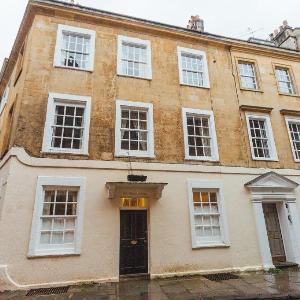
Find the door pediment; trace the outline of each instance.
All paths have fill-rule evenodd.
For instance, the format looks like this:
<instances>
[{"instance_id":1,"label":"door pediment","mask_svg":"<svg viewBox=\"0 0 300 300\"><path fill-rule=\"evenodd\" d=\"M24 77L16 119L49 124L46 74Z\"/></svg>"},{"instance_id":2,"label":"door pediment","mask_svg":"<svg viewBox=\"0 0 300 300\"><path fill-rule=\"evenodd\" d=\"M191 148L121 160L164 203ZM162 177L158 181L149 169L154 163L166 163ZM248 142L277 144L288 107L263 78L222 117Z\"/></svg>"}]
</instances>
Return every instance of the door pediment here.
<instances>
[{"instance_id":1,"label":"door pediment","mask_svg":"<svg viewBox=\"0 0 300 300\"><path fill-rule=\"evenodd\" d=\"M291 180L284 176L278 174L274 172L268 172L246 183L245 186L251 190L258 190L256 189L265 190L293 190L298 187L299 184Z\"/></svg>"}]
</instances>

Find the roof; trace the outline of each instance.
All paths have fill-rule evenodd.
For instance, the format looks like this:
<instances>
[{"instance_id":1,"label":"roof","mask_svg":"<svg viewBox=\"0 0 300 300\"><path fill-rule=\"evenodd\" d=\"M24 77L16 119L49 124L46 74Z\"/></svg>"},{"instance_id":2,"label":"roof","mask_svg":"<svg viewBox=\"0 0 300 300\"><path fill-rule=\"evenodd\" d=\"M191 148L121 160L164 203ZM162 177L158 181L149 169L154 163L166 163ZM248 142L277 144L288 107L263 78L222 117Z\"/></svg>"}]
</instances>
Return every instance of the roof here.
<instances>
[{"instance_id":1,"label":"roof","mask_svg":"<svg viewBox=\"0 0 300 300\"><path fill-rule=\"evenodd\" d=\"M77 4L73 4L68 2L56 0L29 0L25 13L16 38L10 54L8 62L3 75L0 79L0 96L3 91L17 60L19 52L27 32L30 27L35 14L40 12L39 11L34 9L36 7L41 6L41 12L44 13L43 6L54 10L59 8L64 9L68 9L82 13L90 14L91 16L96 15L96 16L109 18L113 21L124 21L126 20L135 23L134 25L147 25L152 27L157 30L163 30L167 29L171 30L174 34L178 33L190 35L192 37L202 37L204 42L213 42L225 45L230 47L232 46L246 48L253 48L257 51L260 50L275 53L283 58L284 55L297 60L300 60L299 51L291 49L279 47L275 45L263 44L260 42L252 41L250 42L245 40L223 36L206 32L200 32L182 27L144 19L126 15L111 12L99 9L89 7Z\"/></svg>"},{"instance_id":2,"label":"roof","mask_svg":"<svg viewBox=\"0 0 300 300\"><path fill-rule=\"evenodd\" d=\"M33 2L39 2L44 3L55 4L61 6L68 7L74 9L83 10L83 11L96 13L104 15L116 17L129 20L136 21L148 24L182 31L192 34L202 35L205 36L224 40L228 40L246 43L250 44L254 44L262 46L262 39L257 39L258 41L252 41L229 37L221 35L209 33L210 32L200 32L190 29L183 27L168 24L150 20L131 16L112 12L107 11L95 8L85 6L78 4L73 4L69 2L62 1L56 0L30 0ZM275 45L271 45L267 43L268 42L266 39L266 44L264 46L275 48L282 50L285 50L293 52L300 52L299 50L296 50L287 48L279 47Z\"/></svg>"}]
</instances>

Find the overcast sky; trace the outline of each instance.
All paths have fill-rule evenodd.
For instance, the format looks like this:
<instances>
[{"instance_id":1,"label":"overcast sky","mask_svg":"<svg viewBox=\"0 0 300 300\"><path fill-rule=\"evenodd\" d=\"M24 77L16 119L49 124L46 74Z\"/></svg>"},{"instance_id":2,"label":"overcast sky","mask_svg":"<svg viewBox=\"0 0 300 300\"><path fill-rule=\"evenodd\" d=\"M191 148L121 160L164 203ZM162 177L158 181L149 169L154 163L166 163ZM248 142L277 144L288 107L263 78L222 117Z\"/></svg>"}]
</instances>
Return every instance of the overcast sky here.
<instances>
[{"instance_id":1,"label":"overcast sky","mask_svg":"<svg viewBox=\"0 0 300 300\"><path fill-rule=\"evenodd\" d=\"M300 0L196 0L172 0L168 1L156 0L76 0L79 4L147 19L185 27L191 15L199 14L204 19L205 25L205 31L212 33L241 38L246 39L250 36L249 31L257 31L252 34L257 37L265 38L286 19L292 27L300 27L299 10L300 12ZM27 2L27 0L0 0L0 65L5 57L8 57L19 27Z\"/></svg>"}]
</instances>

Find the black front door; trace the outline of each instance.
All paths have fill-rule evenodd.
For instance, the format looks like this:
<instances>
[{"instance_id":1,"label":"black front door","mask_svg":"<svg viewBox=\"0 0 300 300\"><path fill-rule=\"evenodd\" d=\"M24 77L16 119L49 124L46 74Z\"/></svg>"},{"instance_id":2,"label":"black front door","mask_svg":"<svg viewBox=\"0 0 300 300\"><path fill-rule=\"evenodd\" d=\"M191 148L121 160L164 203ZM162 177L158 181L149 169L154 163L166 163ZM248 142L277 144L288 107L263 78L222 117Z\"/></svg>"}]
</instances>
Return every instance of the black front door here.
<instances>
[{"instance_id":1,"label":"black front door","mask_svg":"<svg viewBox=\"0 0 300 300\"><path fill-rule=\"evenodd\" d=\"M121 210L120 213L120 275L146 273L148 273L148 260L147 225L147 210Z\"/></svg>"}]
</instances>

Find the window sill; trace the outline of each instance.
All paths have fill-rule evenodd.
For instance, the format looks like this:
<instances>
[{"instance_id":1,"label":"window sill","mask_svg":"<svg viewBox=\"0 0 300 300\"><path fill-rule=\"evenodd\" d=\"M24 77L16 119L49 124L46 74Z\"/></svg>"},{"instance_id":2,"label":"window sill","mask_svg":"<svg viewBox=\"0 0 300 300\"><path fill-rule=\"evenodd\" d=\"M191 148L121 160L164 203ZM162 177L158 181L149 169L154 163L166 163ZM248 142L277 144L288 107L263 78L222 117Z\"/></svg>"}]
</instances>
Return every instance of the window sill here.
<instances>
[{"instance_id":1,"label":"window sill","mask_svg":"<svg viewBox=\"0 0 300 300\"><path fill-rule=\"evenodd\" d=\"M248 91L255 92L264 93L263 90L259 89L254 89L248 88L240 87L240 90L243 91Z\"/></svg>"},{"instance_id":2,"label":"window sill","mask_svg":"<svg viewBox=\"0 0 300 300\"><path fill-rule=\"evenodd\" d=\"M27 257L29 259L47 258L51 258L55 257L59 258L60 257L67 257L80 256L80 253L76 253L72 252L73 253L69 252L71 253L61 253L63 254L55 253L47 253L43 254L43 253L32 254L28 254Z\"/></svg>"},{"instance_id":3,"label":"window sill","mask_svg":"<svg viewBox=\"0 0 300 300\"><path fill-rule=\"evenodd\" d=\"M88 69L78 68L66 66L56 65L54 65L55 68L64 69L66 69L76 71L82 71L91 73L95 70L92 68Z\"/></svg>"},{"instance_id":4,"label":"window sill","mask_svg":"<svg viewBox=\"0 0 300 300\"><path fill-rule=\"evenodd\" d=\"M187 161L204 162L220 162L219 159L209 158L205 158L189 157L185 157L186 162Z\"/></svg>"},{"instance_id":5,"label":"window sill","mask_svg":"<svg viewBox=\"0 0 300 300\"><path fill-rule=\"evenodd\" d=\"M150 77L144 77L134 76L123 74L118 73L117 75L120 77L131 78L135 79L139 79L143 80L152 81L152 76Z\"/></svg>"},{"instance_id":6,"label":"window sill","mask_svg":"<svg viewBox=\"0 0 300 300\"><path fill-rule=\"evenodd\" d=\"M267 159L265 158L258 158L252 157L252 160L257 161L266 161L275 162L279 162L279 159L277 158L278 159L274 158Z\"/></svg>"},{"instance_id":7,"label":"window sill","mask_svg":"<svg viewBox=\"0 0 300 300\"><path fill-rule=\"evenodd\" d=\"M206 244L194 246L191 248L194 250L200 249L213 248L229 248L230 246L229 244L225 244L221 243L219 244Z\"/></svg>"},{"instance_id":8,"label":"window sill","mask_svg":"<svg viewBox=\"0 0 300 300\"><path fill-rule=\"evenodd\" d=\"M210 86L201 86L193 85L182 83L180 83L180 86L192 87L197 88L209 90L210 88Z\"/></svg>"},{"instance_id":9,"label":"window sill","mask_svg":"<svg viewBox=\"0 0 300 300\"><path fill-rule=\"evenodd\" d=\"M58 149L53 150L49 149L50 150L43 150L39 152L42 154L67 154L72 155L85 156L89 156L89 153L87 152L77 152L57 150Z\"/></svg>"},{"instance_id":10,"label":"window sill","mask_svg":"<svg viewBox=\"0 0 300 300\"><path fill-rule=\"evenodd\" d=\"M291 94L280 92L277 93L281 96L286 96L300 98L300 95L298 94Z\"/></svg>"},{"instance_id":11,"label":"window sill","mask_svg":"<svg viewBox=\"0 0 300 300\"><path fill-rule=\"evenodd\" d=\"M117 158L126 158L130 157L135 158L146 158L155 159L155 155L154 154L140 153L135 153L131 154L125 153L115 153L114 157L115 156Z\"/></svg>"}]
</instances>

